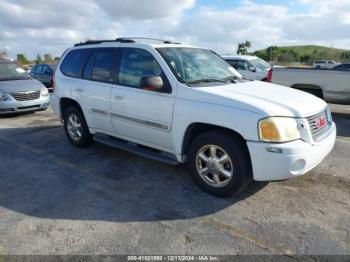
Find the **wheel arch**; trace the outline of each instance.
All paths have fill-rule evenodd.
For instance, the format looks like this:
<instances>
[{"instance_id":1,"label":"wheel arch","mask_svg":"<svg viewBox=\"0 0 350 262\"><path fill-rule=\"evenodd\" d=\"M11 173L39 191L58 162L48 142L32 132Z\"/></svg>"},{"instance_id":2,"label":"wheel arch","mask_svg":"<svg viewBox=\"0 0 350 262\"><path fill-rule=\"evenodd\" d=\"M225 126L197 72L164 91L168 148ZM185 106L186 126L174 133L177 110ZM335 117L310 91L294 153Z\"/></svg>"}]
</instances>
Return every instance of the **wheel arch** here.
<instances>
[{"instance_id":1,"label":"wheel arch","mask_svg":"<svg viewBox=\"0 0 350 262\"><path fill-rule=\"evenodd\" d=\"M81 112L82 113L84 118L85 118L83 111L79 103L75 100L67 97L64 97L60 99L60 110L61 118L63 119L66 111L69 107L73 107L73 106L78 108Z\"/></svg>"},{"instance_id":2,"label":"wheel arch","mask_svg":"<svg viewBox=\"0 0 350 262\"><path fill-rule=\"evenodd\" d=\"M233 136L237 137L242 140L246 145L246 139L238 132L232 129L212 124L197 122L195 123L191 123L187 128L184 134L184 137L182 143L181 151L182 155L186 155L193 140L201 134L211 131L219 131L223 133L229 134Z\"/></svg>"},{"instance_id":3,"label":"wheel arch","mask_svg":"<svg viewBox=\"0 0 350 262\"><path fill-rule=\"evenodd\" d=\"M319 93L322 99L324 98L324 91L322 87L323 86L321 86L317 84L295 84L291 86L291 88L303 91L305 90L309 90L318 91L321 93Z\"/></svg>"}]
</instances>

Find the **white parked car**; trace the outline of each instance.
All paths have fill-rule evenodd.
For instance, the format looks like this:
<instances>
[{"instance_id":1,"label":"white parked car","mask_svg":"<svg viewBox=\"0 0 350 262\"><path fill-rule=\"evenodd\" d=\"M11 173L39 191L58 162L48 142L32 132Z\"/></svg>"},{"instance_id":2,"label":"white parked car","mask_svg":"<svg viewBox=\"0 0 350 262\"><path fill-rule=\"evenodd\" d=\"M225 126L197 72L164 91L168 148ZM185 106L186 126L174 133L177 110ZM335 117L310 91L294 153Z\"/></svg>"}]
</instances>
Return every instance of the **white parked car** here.
<instances>
[{"instance_id":1,"label":"white parked car","mask_svg":"<svg viewBox=\"0 0 350 262\"><path fill-rule=\"evenodd\" d=\"M149 43L145 40L124 38L110 41L90 41L78 44L64 53L55 73L55 86L51 101L54 110L63 122L68 140L75 146L88 146L93 140L171 164L186 163L196 183L205 191L218 196L225 197L241 191L253 180L264 181L286 179L302 175L316 166L327 156L334 146L336 137L336 127L332 120L329 108L324 101L309 94L285 87L258 81L248 81L240 78L238 73L221 58L210 50L167 42Z\"/></svg>"},{"instance_id":2,"label":"white parked car","mask_svg":"<svg viewBox=\"0 0 350 262\"><path fill-rule=\"evenodd\" d=\"M332 69L334 67L339 65L341 63L334 62L336 61L326 60L321 60L317 61L314 61L313 63L313 67L317 69Z\"/></svg>"},{"instance_id":3,"label":"white parked car","mask_svg":"<svg viewBox=\"0 0 350 262\"><path fill-rule=\"evenodd\" d=\"M241 74L245 79L266 81L268 76L268 73L271 67L271 65L259 57L246 55L235 55L231 56L222 56L225 60Z\"/></svg>"}]
</instances>

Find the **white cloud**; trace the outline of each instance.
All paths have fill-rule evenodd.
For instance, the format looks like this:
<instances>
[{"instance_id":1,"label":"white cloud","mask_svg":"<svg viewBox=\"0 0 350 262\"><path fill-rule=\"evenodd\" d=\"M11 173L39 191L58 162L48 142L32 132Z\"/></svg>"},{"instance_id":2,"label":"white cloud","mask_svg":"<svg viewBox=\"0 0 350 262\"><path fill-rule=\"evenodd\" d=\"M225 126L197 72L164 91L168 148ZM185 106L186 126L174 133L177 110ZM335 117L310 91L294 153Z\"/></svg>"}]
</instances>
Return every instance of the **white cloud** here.
<instances>
[{"instance_id":1,"label":"white cloud","mask_svg":"<svg viewBox=\"0 0 350 262\"><path fill-rule=\"evenodd\" d=\"M149 0L145 1L135 0L95 0L98 5L104 10L112 17L118 20L122 18L130 18L134 19L143 20L147 19L151 20L168 17L175 17L181 14L185 10L193 7L196 0Z\"/></svg>"},{"instance_id":2,"label":"white cloud","mask_svg":"<svg viewBox=\"0 0 350 262\"><path fill-rule=\"evenodd\" d=\"M9 49L14 57L17 52L24 52L30 57L34 57L38 52L42 53L49 52L55 55L60 55L65 49L77 42L88 39L111 39L122 36L138 36L157 37L192 43L216 49L220 52L234 51L238 42L248 40L252 41L254 50L271 45L318 44L346 48L350 47L350 0L291 0L278 5L258 4L248 0L242 0L233 7L224 9L217 9L201 6L199 1L189 0L90 0L83 1L59 0L42 1L38 0L0 0L0 45Z\"/></svg>"}]
</instances>

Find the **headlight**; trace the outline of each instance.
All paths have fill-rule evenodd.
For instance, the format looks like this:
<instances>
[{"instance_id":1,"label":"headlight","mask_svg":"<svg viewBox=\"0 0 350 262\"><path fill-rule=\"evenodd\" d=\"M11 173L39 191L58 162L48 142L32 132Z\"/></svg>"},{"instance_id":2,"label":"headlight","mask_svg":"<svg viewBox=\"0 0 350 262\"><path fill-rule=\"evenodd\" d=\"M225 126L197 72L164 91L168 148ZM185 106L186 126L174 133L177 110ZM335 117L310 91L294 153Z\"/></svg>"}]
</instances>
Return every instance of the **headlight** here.
<instances>
[{"instance_id":1,"label":"headlight","mask_svg":"<svg viewBox=\"0 0 350 262\"><path fill-rule=\"evenodd\" d=\"M258 125L259 131L259 136L261 141L268 142L275 142L279 143L282 142L286 142L299 139L300 137L300 133L298 129L296 120L292 118L286 117L271 117L260 120Z\"/></svg>"},{"instance_id":2,"label":"headlight","mask_svg":"<svg viewBox=\"0 0 350 262\"><path fill-rule=\"evenodd\" d=\"M4 101L8 99L8 96L6 95L7 94L1 91L0 92L0 101Z\"/></svg>"},{"instance_id":3,"label":"headlight","mask_svg":"<svg viewBox=\"0 0 350 262\"><path fill-rule=\"evenodd\" d=\"M47 88L43 88L41 91L42 96L48 96L49 94L48 89Z\"/></svg>"}]
</instances>

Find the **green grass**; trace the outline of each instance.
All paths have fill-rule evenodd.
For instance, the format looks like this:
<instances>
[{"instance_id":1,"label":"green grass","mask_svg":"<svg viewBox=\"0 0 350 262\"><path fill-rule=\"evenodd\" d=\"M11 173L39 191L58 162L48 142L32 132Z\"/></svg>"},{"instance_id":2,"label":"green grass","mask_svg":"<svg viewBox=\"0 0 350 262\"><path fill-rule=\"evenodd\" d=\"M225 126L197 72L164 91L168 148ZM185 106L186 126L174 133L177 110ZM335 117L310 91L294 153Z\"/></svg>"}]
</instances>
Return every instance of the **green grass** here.
<instances>
[{"instance_id":1,"label":"green grass","mask_svg":"<svg viewBox=\"0 0 350 262\"><path fill-rule=\"evenodd\" d=\"M350 59L350 50L332 48L328 47L313 45L306 45L304 46L288 46L278 47L278 49L281 53L283 51L287 52L291 52L292 51L297 53L298 57L301 57L310 56L311 60L333 60L341 62L342 61L349 61ZM255 50L254 54L261 53L266 53L267 49L264 49L256 51Z\"/></svg>"}]
</instances>

